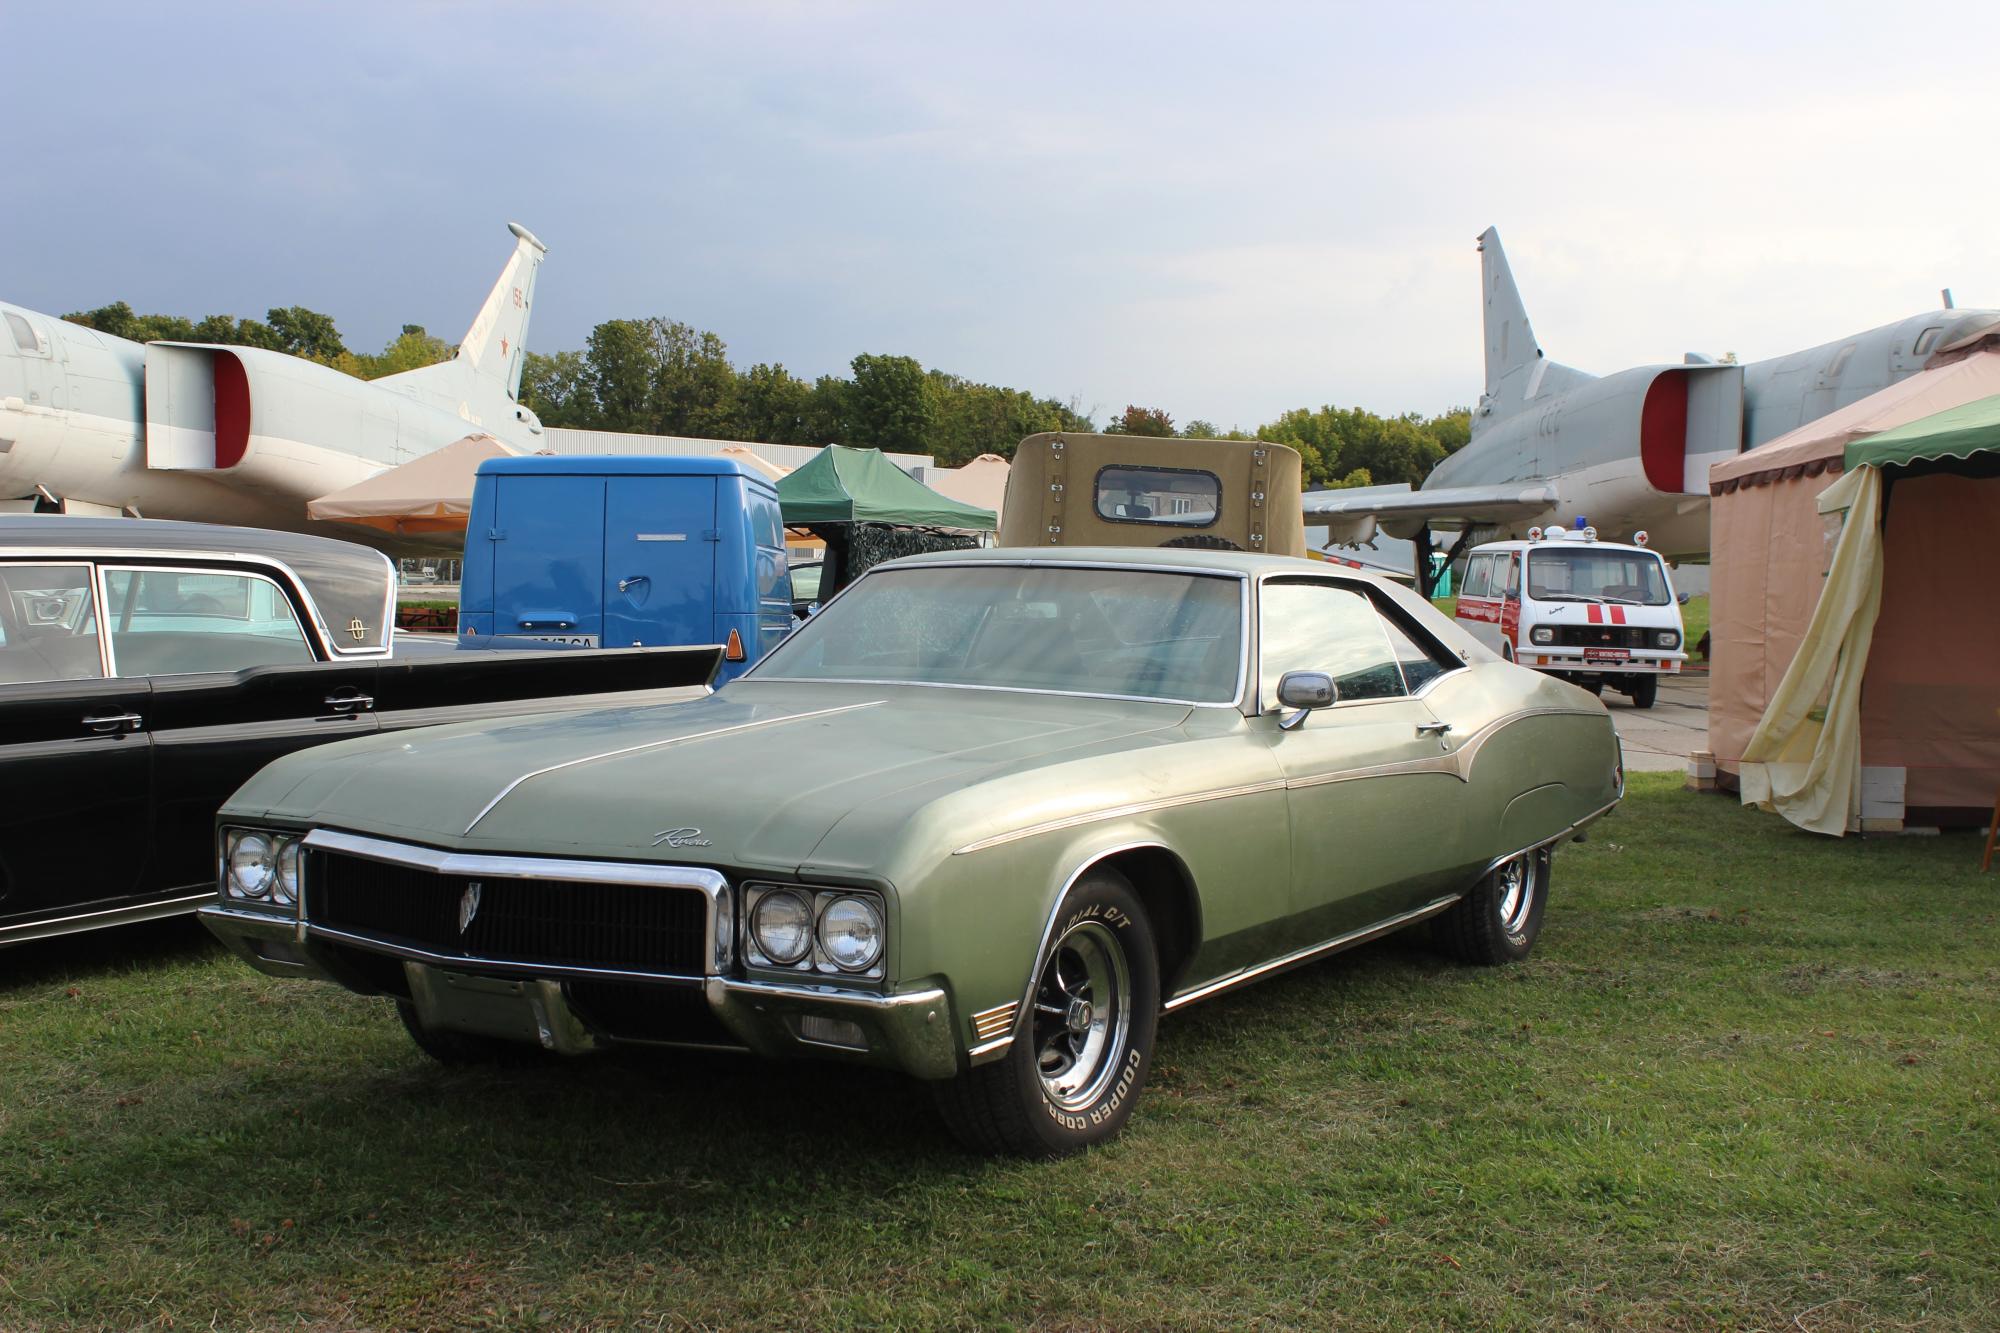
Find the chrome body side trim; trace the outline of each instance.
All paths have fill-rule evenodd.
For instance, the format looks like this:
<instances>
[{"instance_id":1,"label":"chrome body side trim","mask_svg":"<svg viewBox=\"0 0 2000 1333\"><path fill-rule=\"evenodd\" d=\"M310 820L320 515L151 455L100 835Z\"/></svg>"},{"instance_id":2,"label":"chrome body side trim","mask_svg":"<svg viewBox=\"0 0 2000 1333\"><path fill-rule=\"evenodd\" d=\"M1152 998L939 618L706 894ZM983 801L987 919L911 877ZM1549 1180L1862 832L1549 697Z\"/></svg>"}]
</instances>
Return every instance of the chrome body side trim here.
<instances>
[{"instance_id":1,"label":"chrome body side trim","mask_svg":"<svg viewBox=\"0 0 2000 1333\"><path fill-rule=\"evenodd\" d=\"M138 923L192 912L217 898L214 888L197 892L87 912L43 918L0 926L0 946L54 937L80 931Z\"/></svg>"},{"instance_id":2,"label":"chrome body side trim","mask_svg":"<svg viewBox=\"0 0 2000 1333\"><path fill-rule=\"evenodd\" d=\"M1462 898L1464 894L1451 894L1414 909L1255 966L1234 972L1179 993L1164 1004L1165 1011L1172 1011L1230 989L1259 980L1339 951L1371 940L1444 911Z\"/></svg>"},{"instance_id":3,"label":"chrome body side trim","mask_svg":"<svg viewBox=\"0 0 2000 1333\"><path fill-rule=\"evenodd\" d=\"M759 720L684 736L679 736L580 757L531 771L512 780L478 812L464 830L467 835L499 805L525 783L552 773L600 761L784 723L805 720L879 706L886 701L875 700L865 702Z\"/></svg>"}]
</instances>

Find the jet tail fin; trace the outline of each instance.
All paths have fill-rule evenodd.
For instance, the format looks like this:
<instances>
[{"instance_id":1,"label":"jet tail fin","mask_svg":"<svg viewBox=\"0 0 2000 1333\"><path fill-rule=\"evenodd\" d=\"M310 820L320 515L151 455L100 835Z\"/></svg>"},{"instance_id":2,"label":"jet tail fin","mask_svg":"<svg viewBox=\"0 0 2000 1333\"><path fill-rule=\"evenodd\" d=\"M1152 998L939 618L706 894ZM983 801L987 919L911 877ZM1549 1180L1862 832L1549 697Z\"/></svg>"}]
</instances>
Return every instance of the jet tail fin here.
<instances>
[{"instance_id":1,"label":"jet tail fin","mask_svg":"<svg viewBox=\"0 0 2000 1333\"><path fill-rule=\"evenodd\" d=\"M517 246L460 344L457 357L476 378L500 381L510 399L517 398L523 363L523 346L533 302L535 277L547 247L522 225L510 222L509 230L517 239Z\"/></svg>"},{"instance_id":2,"label":"jet tail fin","mask_svg":"<svg viewBox=\"0 0 2000 1333\"><path fill-rule=\"evenodd\" d=\"M1531 368L1543 355L1529 322L1525 307L1505 256L1497 229L1489 227L1477 238L1482 260L1485 350L1485 395L1490 402L1499 400L1503 381L1517 372Z\"/></svg>"}]
</instances>

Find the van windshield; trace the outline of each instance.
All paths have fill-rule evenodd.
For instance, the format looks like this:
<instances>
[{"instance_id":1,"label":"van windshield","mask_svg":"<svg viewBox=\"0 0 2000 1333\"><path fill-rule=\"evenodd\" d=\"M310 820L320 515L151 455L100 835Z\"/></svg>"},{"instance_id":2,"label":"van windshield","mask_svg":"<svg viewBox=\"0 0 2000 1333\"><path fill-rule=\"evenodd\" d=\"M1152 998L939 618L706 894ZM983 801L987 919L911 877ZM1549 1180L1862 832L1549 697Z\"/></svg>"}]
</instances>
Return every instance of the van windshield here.
<instances>
[{"instance_id":1,"label":"van windshield","mask_svg":"<svg viewBox=\"0 0 2000 1333\"><path fill-rule=\"evenodd\" d=\"M1668 605L1671 599L1660 557L1649 552L1590 549L1536 549L1529 552L1527 569L1529 597L1538 600L1585 600L1644 605Z\"/></svg>"},{"instance_id":2,"label":"van windshield","mask_svg":"<svg viewBox=\"0 0 2000 1333\"><path fill-rule=\"evenodd\" d=\"M1227 703L1237 697L1242 657L1242 586L1238 579L1167 571L986 564L881 570L868 574L798 629L751 673L751 678L940 685L1029 690L1198 703Z\"/></svg>"}]
</instances>

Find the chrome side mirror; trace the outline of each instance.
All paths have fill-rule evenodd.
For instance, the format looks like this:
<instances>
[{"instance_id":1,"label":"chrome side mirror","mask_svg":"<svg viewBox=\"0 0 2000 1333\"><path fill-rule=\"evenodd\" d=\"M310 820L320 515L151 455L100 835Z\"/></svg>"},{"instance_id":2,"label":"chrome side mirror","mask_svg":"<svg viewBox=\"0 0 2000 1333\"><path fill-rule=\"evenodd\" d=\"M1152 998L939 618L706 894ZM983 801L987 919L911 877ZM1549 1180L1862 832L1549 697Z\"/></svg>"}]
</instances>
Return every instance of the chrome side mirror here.
<instances>
[{"instance_id":1,"label":"chrome side mirror","mask_svg":"<svg viewBox=\"0 0 2000 1333\"><path fill-rule=\"evenodd\" d=\"M1310 711L1332 705L1338 701L1337 688L1330 674L1314 671L1293 671L1282 674L1276 690L1280 706L1297 710L1280 721L1281 729L1289 731L1300 725Z\"/></svg>"}]
</instances>

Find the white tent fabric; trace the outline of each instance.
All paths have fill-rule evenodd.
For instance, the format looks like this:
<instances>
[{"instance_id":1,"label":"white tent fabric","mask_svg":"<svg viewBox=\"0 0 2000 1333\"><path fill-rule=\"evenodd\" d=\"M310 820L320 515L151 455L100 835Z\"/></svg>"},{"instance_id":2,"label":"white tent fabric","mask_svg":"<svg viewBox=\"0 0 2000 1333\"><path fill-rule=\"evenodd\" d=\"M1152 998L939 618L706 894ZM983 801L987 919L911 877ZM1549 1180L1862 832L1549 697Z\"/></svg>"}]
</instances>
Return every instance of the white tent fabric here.
<instances>
[{"instance_id":1,"label":"white tent fabric","mask_svg":"<svg viewBox=\"0 0 2000 1333\"><path fill-rule=\"evenodd\" d=\"M1820 513L1846 512L1823 589L1802 643L1780 680L1740 762L1742 802L1777 813L1800 827L1836 837L1859 825L1862 734L1861 689L1882 597L1883 557L1881 526L1882 482L1877 468L1860 466L1818 496Z\"/></svg>"}]
</instances>

